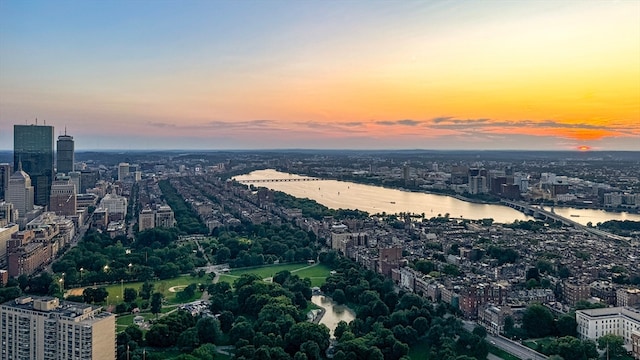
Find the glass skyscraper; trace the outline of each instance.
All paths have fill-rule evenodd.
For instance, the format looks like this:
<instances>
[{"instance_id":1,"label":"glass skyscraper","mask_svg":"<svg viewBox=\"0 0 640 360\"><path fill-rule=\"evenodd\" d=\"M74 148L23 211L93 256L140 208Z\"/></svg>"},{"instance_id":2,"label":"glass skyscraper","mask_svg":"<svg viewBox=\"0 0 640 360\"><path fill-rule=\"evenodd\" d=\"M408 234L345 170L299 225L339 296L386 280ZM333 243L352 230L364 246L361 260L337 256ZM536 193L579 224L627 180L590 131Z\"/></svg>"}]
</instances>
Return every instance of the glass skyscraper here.
<instances>
[{"instance_id":1,"label":"glass skyscraper","mask_svg":"<svg viewBox=\"0 0 640 360\"><path fill-rule=\"evenodd\" d=\"M14 125L14 169L19 169L18 163L22 162L22 169L31 177L32 185L34 188L34 204L43 206L47 206L49 203L50 192L52 181L54 177L54 127L46 125Z\"/></svg>"}]
</instances>

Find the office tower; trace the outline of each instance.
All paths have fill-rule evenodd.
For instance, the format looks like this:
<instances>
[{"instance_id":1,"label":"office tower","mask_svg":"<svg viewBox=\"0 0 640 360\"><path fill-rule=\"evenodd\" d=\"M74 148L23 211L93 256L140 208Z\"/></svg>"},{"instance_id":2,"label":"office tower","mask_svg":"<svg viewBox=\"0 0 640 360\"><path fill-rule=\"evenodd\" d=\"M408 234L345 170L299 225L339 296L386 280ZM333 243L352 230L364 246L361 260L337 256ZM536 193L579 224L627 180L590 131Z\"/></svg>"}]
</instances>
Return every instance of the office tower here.
<instances>
[{"instance_id":1,"label":"office tower","mask_svg":"<svg viewBox=\"0 0 640 360\"><path fill-rule=\"evenodd\" d=\"M175 222L174 213L169 205L161 205L156 211L156 217L155 224L157 227L170 228L175 227Z\"/></svg>"},{"instance_id":2,"label":"office tower","mask_svg":"<svg viewBox=\"0 0 640 360\"><path fill-rule=\"evenodd\" d=\"M14 205L14 208L18 211L19 217L24 217L28 211L33 210L34 200L34 188L32 185L30 176L25 172L22 169L19 162L18 166L18 170L10 177L9 182L7 200Z\"/></svg>"},{"instance_id":3,"label":"office tower","mask_svg":"<svg viewBox=\"0 0 640 360\"><path fill-rule=\"evenodd\" d=\"M50 189L54 173L54 127L45 125L14 125L14 168L18 169L18 163L22 162L22 168L31 178L34 188L34 203L43 206L47 206L49 202Z\"/></svg>"},{"instance_id":4,"label":"office tower","mask_svg":"<svg viewBox=\"0 0 640 360\"><path fill-rule=\"evenodd\" d=\"M130 164L128 163L120 163L118 166L118 181L123 181L128 175L129 177L130 168Z\"/></svg>"},{"instance_id":5,"label":"office tower","mask_svg":"<svg viewBox=\"0 0 640 360\"><path fill-rule=\"evenodd\" d=\"M9 179L12 173L12 168L10 164L6 163L0 163L0 200L6 200L6 195L8 187L9 181Z\"/></svg>"},{"instance_id":6,"label":"office tower","mask_svg":"<svg viewBox=\"0 0 640 360\"><path fill-rule=\"evenodd\" d=\"M13 204L5 201L6 202L0 202L0 227L5 226L8 224L15 223L17 222L17 218L15 209Z\"/></svg>"},{"instance_id":7,"label":"office tower","mask_svg":"<svg viewBox=\"0 0 640 360\"><path fill-rule=\"evenodd\" d=\"M71 182L75 185L77 194L81 193L81 173L77 171L73 171L68 174L69 177Z\"/></svg>"},{"instance_id":8,"label":"office tower","mask_svg":"<svg viewBox=\"0 0 640 360\"><path fill-rule=\"evenodd\" d=\"M151 229L155 227L155 216L154 212L150 209L143 209L139 215L138 226L139 224L139 231L143 231L149 229Z\"/></svg>"},{"instance_id":9,"label":"office tower","mask_svg":"<svg viewBox=\"0 0 640 360\"><path fill-rule=\"evenodd\" d=\"M59 135L57 142L57 163L56 172L59 173L69 174L70 172L74 171L74 142L73 137L66 134L66 128L65 130L65 135Z\"/></svg>"},{"instance_id":10,"label":"office tower","mask_svg":"<svg viewBox=\"0 0 640 360\"><path fill-rule=\"evenodd\" d=\"M70 181L68 177L64 177L66 178L54 181L51 188L49 211L55 212L57 215L76 216L77 204L77 194L75 185Z\"/></svg>"},{"instance_id":11,"label":"office tower","mask_svg":"<svg viewBox=\"0 0 640 360\"><path fill-rule=\"evenodd\" d=\"M51 297L22 297L0 305L1 336L0 349L0 358L21 360L68 359L88 360L93 359L116 359L116 352L115 315L105 311L99 306L64 301Z\"/></svg>"},{"instance_id":12,"label":"office tower","mask_svg":"<svg viewBox=\"0 0 640 360\"><path fill-rule=\"evenodd\" d=\"M94 170L82 170L80 176L80 182L81 186L79 192L80 193L87 193L87 189L91 189L95 187L100 177L99 171Z\"/></svg>"}]
</instances>

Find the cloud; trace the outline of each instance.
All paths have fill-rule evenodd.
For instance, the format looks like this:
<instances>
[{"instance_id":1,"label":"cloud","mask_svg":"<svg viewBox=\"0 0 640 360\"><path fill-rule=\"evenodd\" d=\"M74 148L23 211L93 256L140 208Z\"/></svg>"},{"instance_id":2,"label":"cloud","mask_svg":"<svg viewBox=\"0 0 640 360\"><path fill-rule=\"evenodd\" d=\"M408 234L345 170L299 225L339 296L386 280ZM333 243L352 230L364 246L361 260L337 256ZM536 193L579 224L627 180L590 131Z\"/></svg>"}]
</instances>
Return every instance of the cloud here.
<instances>
[{"instance_id":1,"label":"cloud","mask_svg":"<svg viewBox=\"0 0 640 360\"><path fill-rule=\"evenodd\" d=\"M375 124L379 125L388 126L400 125L407 126L415 126L419 125L423 123L423 121L414 120L410 119L404 119L400 120L385 120L375 121Z\"/></svg>"},{"instance_id":2,"label":"cloud","mask_svg":"<svg viewBox=\"0 0 640 360\"><path fill-rule=\"evenodd\" d=\"M175 128L176 126L175 124L171 124L160 122L147 122L147 124L154 127L165 128Z\"/></svg>"}]
</instances>

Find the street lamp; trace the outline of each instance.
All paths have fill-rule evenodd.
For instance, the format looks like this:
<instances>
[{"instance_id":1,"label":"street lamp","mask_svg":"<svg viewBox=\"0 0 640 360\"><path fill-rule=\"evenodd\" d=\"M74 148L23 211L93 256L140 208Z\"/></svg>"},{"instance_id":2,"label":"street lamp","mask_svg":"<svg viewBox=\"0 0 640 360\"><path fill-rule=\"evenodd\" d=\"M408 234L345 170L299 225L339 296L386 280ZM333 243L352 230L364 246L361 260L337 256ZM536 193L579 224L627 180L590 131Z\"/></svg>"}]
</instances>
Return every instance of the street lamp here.
<instances>
[{"instance_id":1,"label":"street lamp","mask_svg":"<svg viewBox=\"0 0 640 360\"><path fill-rule=\"evenodd\" d=\"M84 269L82 266L80 269L80 281L82 284L82 278Z\"/></svg>"},{"instance_id":2,"label":"street lamp","mask_svg":"<svg viewBox=\"0 0 640 360\"><path fill-rule=\"evenodd\" d=\"M58 280L60 284L60 289L63 296L64 298L64 279L65 275L64 271L61 275L61 278Z\"/></svg>"}]
</instances>

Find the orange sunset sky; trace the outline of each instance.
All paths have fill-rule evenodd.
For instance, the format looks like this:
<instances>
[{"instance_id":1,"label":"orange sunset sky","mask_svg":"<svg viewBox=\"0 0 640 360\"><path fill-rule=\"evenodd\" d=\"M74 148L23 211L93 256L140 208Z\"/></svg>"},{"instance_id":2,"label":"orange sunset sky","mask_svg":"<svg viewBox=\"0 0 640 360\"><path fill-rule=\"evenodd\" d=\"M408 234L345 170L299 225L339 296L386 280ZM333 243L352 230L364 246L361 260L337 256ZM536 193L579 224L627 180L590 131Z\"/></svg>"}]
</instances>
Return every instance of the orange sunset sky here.
<instances>
[{"instance_id":1,"label":"orange sunset sky","mask_svg":"<svg viewBox=\"0 0 640 360\"><path fill-rule=\"evenodd\" d=\"M262 149L285 148L392 149L491 149L574 150L582 146L598 150L640 150L640 1L236 1L4 1L0 2L0 149L13 149L12 125L45 121L75 137L77 149Z\"/></svg>"}]
</instances>

